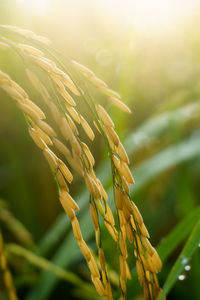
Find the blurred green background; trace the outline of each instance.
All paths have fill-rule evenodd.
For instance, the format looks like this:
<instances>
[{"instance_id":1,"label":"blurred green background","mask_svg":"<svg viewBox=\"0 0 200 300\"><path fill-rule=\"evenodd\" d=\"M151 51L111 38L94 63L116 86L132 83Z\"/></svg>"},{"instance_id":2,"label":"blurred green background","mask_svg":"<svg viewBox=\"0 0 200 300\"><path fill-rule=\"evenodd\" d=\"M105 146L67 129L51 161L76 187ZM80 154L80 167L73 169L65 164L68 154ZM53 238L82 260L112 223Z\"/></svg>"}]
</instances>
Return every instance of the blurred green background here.
<instances>
[{"instance_id":1,"label":"blurred green background","mask_svg":"<svg viewBox=\"0 0 200 300\"><path fill-rule=\"evenodd\" d=\"M134 200L142 211L145 222L151 235L152 244L156 246L186 217L199 207L200 141L200 1L162 1L76 0L72 1L56 0L0 0L0 23L29 29L50 39L54 46L69 57L89 67L113 89L120 93L124 102L133 110L132 115L126 115L107 103L101 95L97 96L106 106L116 125L116 129L131 158L131 166L137 182L133 190ZM82 259L74 240L67 234L69 230L67 221L63 216L61 207L58 201L56 185L47 164L42 155L29 137L23 115L7 95L0 90L0 197L5 200L8 208L17 219L22 222L31 234L36 245L35 251L64 268L74 271L85 279L88 275ZM56 286L54 277L23 262L10 259L21 299L63 299L66 293L71 293L68 299L79 299L80 294L77 290L75 298L74 287L61 280ZM186 279L177 281L167 299L200 299L199 281L200 277L200 252L198 248L190 262L191 270L184 273ZM0 51L0 69L8 73L39 103L38 95L30 86L20 59L10 50ZM106 152L101 138L97 135L95 142L90 144L96 160L96 170L109 189L111 183L106 172ZM185 238L168 254L162 272L159 276L162 285L185 242ZM86 203L87 196L80 198L83 183L76 177L70 190L79 203ZM6 242L18 242L15 235L9 231L4 220L0 217L1 224ZM116 260L112 262L111 242L105 233L105 244L107 256L111 259L111 267L115 269ZM83 224L85 232L90 224L86 214L88 208L83 209ZM48 240L47 234L54 228L56 221L57 229ZM129 299L140 299L141 294L134 295L130 292ZM77 255L66 258L74 248ZM93 247L94 241L89 234L87 239ZM22 263L23 271L18 270ZM55 238L55 242L48 242Z\"/></svg>"}]
</instances>

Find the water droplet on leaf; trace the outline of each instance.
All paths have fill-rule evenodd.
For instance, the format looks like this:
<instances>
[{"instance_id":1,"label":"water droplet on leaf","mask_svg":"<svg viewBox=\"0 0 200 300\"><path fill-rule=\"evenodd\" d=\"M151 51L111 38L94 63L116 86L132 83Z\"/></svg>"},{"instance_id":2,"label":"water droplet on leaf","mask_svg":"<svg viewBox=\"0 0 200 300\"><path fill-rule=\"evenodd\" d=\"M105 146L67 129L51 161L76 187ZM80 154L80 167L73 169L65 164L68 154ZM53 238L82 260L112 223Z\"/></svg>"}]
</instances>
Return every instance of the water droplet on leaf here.
<instances>
[{"instance_id":1,"label":"water droplet on leaf","mask_svg":"<svg viewBox=\"0 0 200 300\"><path fill-rule=\"evenodd\" d=\"M190 265L186 265L184 269L187 271L190 271L191 267Z\"/></svg>"},{"instance_id":2,"label":"water droplet on leaf","mask_svg":"<svg viewBox=\"0 0 200 300\"><path fill-rule=\"evenodd\" d=\"M187 277L183 274L182 274L178 276L178 279L181 281L185 279Z\"/></svg>"}]
</instances>

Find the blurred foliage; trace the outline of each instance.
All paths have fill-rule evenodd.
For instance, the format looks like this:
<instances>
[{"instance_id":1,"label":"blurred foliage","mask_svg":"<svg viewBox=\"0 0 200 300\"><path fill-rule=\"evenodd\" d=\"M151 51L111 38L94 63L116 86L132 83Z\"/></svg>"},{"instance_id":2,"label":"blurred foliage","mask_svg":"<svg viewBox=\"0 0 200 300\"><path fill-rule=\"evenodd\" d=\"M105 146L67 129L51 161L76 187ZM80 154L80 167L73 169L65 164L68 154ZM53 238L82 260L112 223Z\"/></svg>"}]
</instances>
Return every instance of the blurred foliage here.
<instances>
[{"instance_id":1,"label":"blurred foliage","mask_svg":"<svg viewBox=\"0 0 200 300\"><path fill-rule=\"evenodd\" d=\"M200 299L199 281L200 275L200 253L198 248L199 230L195 230L185 246L186 241L200 217L199 205L200 151L200 58L199 18L200 9L176 29L162 34L147 32L140 33L118 16L111 18L112 12L109 7L104 15L92 1L52 1L47 12L43 15L29 14L22 8L20 1L8 0L0 0L0 23L18 26L32 30L51 39L55 47L68 56L84 64L94 70L96 74L121 94L123 101L129 105L133 112L131 116L127 116L105 103L105 99L101 98L116 124L116 129L122 139L131 158L131 167L136 179L136 184L133 189L134 199L141 211L150 234L153 245L158 245L158 252L164 260L163 270L159 277L162 286L170 272L168 283L174 270L173 287L167 299ZM54 266L66 274L74 272L78 279L86 282L89 276L83 260L71 233L68 220L64 215L57 199L56 185L46 162L29 137L22 114L4 93L0 90L0 109L1 113L0 124L0 198L5 199L0 206L0 222L8 248L9 259L20 299L33 300L61 299L67 294L73 299L85 298L98 299L91 286L75 287L72 280L67 283L55 274ZM0 54L0 69L10 74L31 96L35 100L36 95L30 87L19 59L9 50ZM81 208L80 220L85 238L94 249L94 238L87 210L88 195L82 187L82 182L77 178L72 185L71 191ZM112 200L111 186L104 147L101 140L98 136L90 146L95 154L97 172L109 191ZM195 240L195 253L187 263L192 267L189 271L177 270L178 260L173 268L174 263L191 239ZM134 268L133 279L128 283L129 299L142 299ZM112 243L105 232L106 255L111 263L111 267L114 271L116 262L112 260ZM43 261L45 267L41 270L33 266L28 253L22 251L29 251ZM10 243L19 243L23 248L20 256ZM179 273L184 271L185 281L178 280ZM8 299L3 294L1 300Z\"/></svg>"}]
</instances>

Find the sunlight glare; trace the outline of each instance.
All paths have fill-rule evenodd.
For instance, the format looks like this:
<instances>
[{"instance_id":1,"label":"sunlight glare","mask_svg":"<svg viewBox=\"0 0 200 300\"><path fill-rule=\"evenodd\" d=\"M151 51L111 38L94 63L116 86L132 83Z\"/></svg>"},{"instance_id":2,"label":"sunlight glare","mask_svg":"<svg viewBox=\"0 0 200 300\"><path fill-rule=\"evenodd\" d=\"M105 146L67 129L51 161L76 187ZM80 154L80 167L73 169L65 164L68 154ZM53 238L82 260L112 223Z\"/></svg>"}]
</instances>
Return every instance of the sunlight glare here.
<instances>
[{"instance_id":1,"label":"sunlight glare","mask_svg":"<svg viewBox=\"0 0 200 300\"><path fill-rule=\"evenodd\" d=\"M30 14L38 15L42 15L46 14L50 5L50 1L52 0L18 0L18 1L22 8Z\"/></svg>"}]
</instances>

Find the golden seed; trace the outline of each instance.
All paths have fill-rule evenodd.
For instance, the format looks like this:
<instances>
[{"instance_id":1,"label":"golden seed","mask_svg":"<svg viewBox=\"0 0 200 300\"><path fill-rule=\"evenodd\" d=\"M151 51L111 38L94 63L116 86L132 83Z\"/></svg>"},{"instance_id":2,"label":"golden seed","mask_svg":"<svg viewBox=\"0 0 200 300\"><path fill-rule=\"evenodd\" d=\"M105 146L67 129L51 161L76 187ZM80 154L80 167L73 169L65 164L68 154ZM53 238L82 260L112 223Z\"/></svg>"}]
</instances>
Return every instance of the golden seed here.
<instances>
[{"instance_id":1,"label":"golden seed","mask_svg":"<svg viewBox=\"0 0 200 300\"><path fill-rule=\"evenodd\" d=\"M136 263L136 267L138 275L139 280L142 286L144 284L145 280L144 272L141 262L137 260Z\"/></svg>"},{"instance_id":2,"label":"golden seed","mask_svg":"<svg viewBox=\"0 0 200 300\"><path fill-rule=\"evenodd\" d=\"M137 230L133 216L132 217L131 215L130 220L133 230L137 232Z\"/></svg>"},{"instance_id":3,"label":"golden seed","mask_svg":"<svg viewBox=\"0 0 200 300\"><path fill-rule=\"evenodd\" d=\"M96 183L97 183L100 190L101 195L104 200L107 201L108 197L108 196L102 184L98 178L96 178Z\"/></svg>"},{"instance_id":4,"label":"golden seed","mask_svg":"<svg viewBox=\"0 0 200 300\"><path fill-rule=\"evenodd\" d=\"M126 278L130 280L131 280L131 275L129 267L126 261L125 260L126 272Z\"/></svg>"},{"instance_id":5,"label":"golden seed","mask_svg":"<svg viewBox=\"0 0 200 300\"><path fill-rule=\"evenodd\" d=\"M52 127L45 122L41 120L40 119L37 123L37 125L49 135L55 137L56 137L56 133Z\"/></svg>"},{"instance_id":6,"label":"golden seed","mask_svg":"<svg viewBox=\"0 0 200 300\"><path fill-rule=\"evenodd\" d=\"M120 141L117 147L118 154L121 160L122 160L128 164L129 164L129 159L125 149L121 142Z\"/></svg>"},{"instance_id":7,"label":"golden seed","mask_svg":"<svg viewBox=\"0 0 200 300\"><path fill-rule=\"evenodd\" d=\"M74 235L77 240L81 240L82 239L82 235L80 229L79 223L76 217L74 217L71 222L72 224L73 231Z\"/></svg>"},{"instance_id":8,"label":"golden seed","mask_svg":"<svg viewBox=\"0 0 200 300\"><path fill-rule=\"evenodd\" d=\"M117 156L113 155L112 154L112 159L115 166L118 171L120 171L120 161Z\"/></svg>"},{"instance_id":9,"label":"golden seed","mask_svg":"<svg viewBox=\"0 0 200 300\"><path fill-rule=\"evenodd\" d=\"M62 89L59 87L57 87L58 92L60 93L62 97L66 100L68 104L72 106L76 106L76 103L70 95L66 90L65 88L63 89Z\"/></svg>"},{"instance_id":10,"label":"golden seed","mask_svg":"<svg viewBox=\"0 0 200 300\"><path fill-rule=\"evenodd\" d=\"M134 203L135 202L131 201L131 204L133 208L133 212L134 218L139 225L142 225L143 221L143 219L137 207Z\"/></svg>"},{"instance_id":11,"label":"golden seed","mask_svg":"<svg viewBox=\"0 0 200 300\"><path fill-rule=\"evenodd\" d=\"M53 142L56 147L66 158L70 157L71 159L71 153L69 149L59 140L55 138L53 138Z\"/></svg>"},{"instance_id":12,"label":"golden seed","mask_svg":"<svg viewBox=\"0 0 200 300\"><path fill-rule=\"evenodd\" d=\"M123 207L123 213L127 224L128 223L130 222L131 213L125 205Z\"/></svg>"},{"instance_id":13,"label":"golden seed","mask_svg":"<svg viewBox=\"0 0 200 300\"><path fill-rule=\"evenodd\" d=\"M101 91L106 95L110 97L115 97L120 99L121 98L120 94L115 91L111 89L105 88L101 88Z\"/></svg>"},{"instance_id":14,"label":"golden seed","mask_svg":"<svg viewBox=\"0 0 200 300\"><path fill-rule=\"evenodd\" d=\"M84 151L89 161L91 166L93 167L95 162L94 158L89 148L86 144L82 142L81 144L82 144Z\"/></svg>"},{"instance_id":15,"label":"golden seed","mask_svg":"<svg viewBox=\"0 0 200 300\"><path fill-rule=\"evenodd\" d=\"M37 114L40 119L45 119L46 117L42 110L33 102L29 99L27 97L25 100L25 105L26 105L32 109Z\"/></svg>"},{"instance_id":16,"label":"golden seed","mask_svg":"<svg viewBox=\"0 0 200 300\"><path fill-rule=\"evenodd\" d=\"M67 118L67 122L68 120L69 125L73 131L75 135L77 135L78 137L79 133L78 130L75 124L71 118L66 112L65 115Z\"/></svg>"},{"instance_id":17,"label":"golden seed","mask_svg":"<svg viewBox=\"0 0 200 300\"><path fill-rule=\"evenodd\" d=\"M95 198L100 198L101 196L100 190L99 190L98 186L92 177L87 173L85 173L84 177L86 185L90 194Z\"/></svg>"},{"instance_id":18,"label":"golden seed","mask_svg":"<svg viewBox=\"0 0 200 300\"><path fill-rule=\"evenodd\" d=\"M48 72L53 72L53 69L51 63L49 63L46 59L45 61L44 57L40 57L32 55L29 55L29 58L31 58L33 62L40 66L43 69Z\"/></svg>"},{"instance_id":19,"label":"golden seed","mask_svg":"<svg viewBox=\"0 0 200 300\"><path fill-rule=\"evenodd\" d=\"M111 127L109 127L105 126L105 130L109 140L111 140L116 146L118 145L120 141L118 136L114 129Z\"/></svg>"},{"instance_id":20,"label":"golden seed","mask_svg":"<svg viewBox=\"0 0 200 300\"><path fill-rule=\"evenodd\" d=\"M131 229L130 223L126 223L125 225L126 229L127 237L130 243L132 243L134 239L132 228Z\"/></svg>"},{"instance_id":21,"label":"golden seed","mask_svg":"<svg viewBox=\"0 0 200 300\"><path fill-rule=\"evenodd\" d=\"M95 76L94 72L90 70L90 69L79 63L73 60L72 63L76 66L79 71L80 71L85 75L90 77L94 77Z\"/></svg>"},{"instance_id":22,"label":"golden seed","mask_svg":"<svg viewBox=\"0 0 200 300\"><path fill-rule=\"evenodd\" d=\"M122 182L121 183L125 191L129 194L130 194L130 183L128 183L124 177L125 176L121 176L121 180Z\"/></svg>"},{"instance_id":23,"label":"golden seed","mask_svg":"<svg viewBox=\"0 0 200 300\"><path fill-rule=\"evenodd\" d=\"M120 263L120 275L123 280L126 280L126 268L125 261L124 257L120 255L119 259Z\"/></svg>"},{"instance_id":24,"label":"golden seed","mask_svg":"<svg viewBox=\"0 0 200 300\"><path fill-rule=\"evenodd\" d=\"M103 286L99 278L97 278L93 276L91 277L94 285L97 291L100 296L105 296L105 291Z\"/></svg>"},{"instance_id":25,"label":"golden seed","mask_svg":"<svg viewBox=\"0 0 200 300\"><path fill-rule=\"evenodd\" d=\"M24 99L28 98L28 95L21 86L16 83L15 81L11 80L11 87L17 91Z\"/></svg>"},{"instance_id":26,"label":"golden seed","mask_svg":"<svg viewBox=\"0 0 200 300\"><path fill-rule=\"evenodd\" d=\"M48 145L52 145L53 144L52 141L48 135L42 131L39 127L35 126L34 126L37 132L39 137Z\"/></svg>"},{"instance_id":27,"label":"golden seed","mask_svg":"<svg viewBox=\"0 0 200 300\"><path fill-rule=\"evenodd\" d=\"M106 266L106 262L103 250L104 249L100 248L99 249L98 253L99 251L99 257L100 263L102 270L105 270Z\"/></svg>"},{"instance_id":28,"label":"golden seed","mask_svg":"<svg viewBox=\"0 0 200 300\"><path fill-rule=\"evenodd\" d=\"M61 189L59 193L60 195L60 200L64 207L65 205L73 209L74 210L79 210L79 206L78 205L67 191L63 189Z\"/></svg>"},{"instance_id":29,"label":"golden seed","mask_svg":"<svg viewBox=\"0 0 200 300\"><path fill-rule=\"evenodd\" d=\"M126 162L122 161L120 163L121 167L120 172L125 178L128 183L132 184L136 183L135 182L132 175L130 170Z\"/></svg>"},{"instance_id":30,"label":"golden seed","mask_svg":"<svg viewBox=\"0 0 200 300\"><path fill-rule=\"evenodd\" d=\"M97 209L102 216L104 217L105 216L105 212L104 208L101 203L101 202L98 198L94 198L94 199Z\"/></svg>"},{"instance_id":31,"label":"golden seed","mask_svg":"<svg viewBox=\"0 0 200 300\"><path fill-rule=\"evenodd\" d=\"M66 119L66 118L63 117L61 120L61 131L63 135L66 139L67 140L72 140L73 135L74 137L71 127L69 125L69 124Z\"/></svg>"},{"instance_id":32,"label":"golden seed","mask_svg":"<svg viewBox=\"0 0 200 300\"><path fill-rule=\"evenodd\" d=\"M111 224L105 221L105 223L104 221L105 225L107 228L114 241L117 242L118 237L118 233L116 229L111 225L109 225Z\"/></svg>"},{"instance_id":33,"label":"golden seed","mask_svg":"<svg viewBox=\"0 0 200 300\"><path fill-rule=\"evenodd\" d=\"M78 96L80 96L80 93L73 82L67 74L63 72L61 75L62 81L65 86L73 93Z\"/></svg>"},{"instance_id":34,"label":"golden seed","mask_svg":"<svg viewBox=\"0 0 200 300\"><path fill-rule=\"evenodd\" d=\"M141 239L138 235L139 234L134 235L136 236L137 246L136 248L138 249L139 253L143 255L144 251L143 245Z\"/></svg>"},{"instance_id":35,"label":"golden seed","mask_svg":"<svg viewBox=\"0 0 200 300\"><path fill-rule=\"evenodd\" d=\"M110 127L114 127L114 124L112 120L104 108L100 105L96 105L96 108L99 116L102 121L103 122L105 126Z\"/></svg>"},{"instance_id":36,"label":"golden seed","mask_svg":"<svg viewBox=\"0 0 200 300\"><path fill-rule=\"evenodd\" d=\"M122 226L126 224L126 219L125 219L123 211L120 209L118 209L119 218L120 222L121 227Z\"/></svg>"},{"instance_id":37,"label":"golden seed","mask_svg":"<svg viewBox=\"0 0 200 300\"><path fill-rule=\"evenodd\" d=\"M127 105L117 98L115 97L109 97L109 100L116 106L123 111L127 113L131 114L131 110L130 109Z\"/></svg>"},{"instance_id":38,"label":"golden seed","mask_svg":"<svg viewBox=\"0 0 200 300\"><path fill-rule=\"evenodd\" d=\"M120 283L121 289L124 295L126 294L126 280L124 278L120 277Z\"/></svg>"},{"instance_id":39,"label":"golden seed","mask_svg":"<svg viewBox=\"0 0 200 300\"><path fill-rule=\"evenodd\" d=\"M154 249L147 238L143 236L141 236L142 243L146 249L147 252L148 250L148 253L152 256L154 253Z\"/></svg>"},{"instance_id":40,"label":"golden seed","mask_svg":"<svg viewBox=\"0 0 200 300\"><path fill-rule=\"evenodd\" d=\"M23 102L24 100L23 96L21 94L11 87L6 85L1 85L1 87L4 91L8 93L10 97L17 101L19 103Z\"/></svg>"},{"instance_id":41,"label":"golden seed","mask_svg":"<svg viewBox=\"0 0 200 300\"><path fill-rule=\"evenodd\" d=\"M43 151L44 155L53 171L55 172L56 171L58 167L55 154L48 148L45 148Z\"/></svg>"},{"instance_id":42,"label":"golden seed","mask_svg":"<svg viewBox=\"0 0 200 300\"><path fill-rule=\"evenodd\" d=\"M154 252L152 256L153 263L155 264L158 272L160 272L162 268L162 263L160 258L156 250L152 247L153 252Z\"/></svg>"},{"instance_id":43,"label":"golden seed","mask_svg":"<svg viewBox=\"0 0 200 300\"><path fill-rule=\"evenodd\" d=\"M107 84L102 80L95 76L90 77L88 78L90 81L91 82L96 86L101 88L104 87L106 88L107 86Z\"/></svg>"},{"instance_id":44,"label":"golden seed","mask_svg":"<svg viewBox=\"0 0 200 300\"><path fill-rule=\"evenodd\" d=\"M71 106L66 103L65 106L72 118L79 124L81 123L81 120L79 115L75 109L75 108Z\"/></svg>"},{"instance_id":45,"label":"golden seed","mask_svg":"<svg viewBox=\"0 0 200 300\"><path fill-rule=\"evenodd\" d=\"M39 148L43 150L44 149L47 147L45 143L40 137L38 134L38 132L33 128L29 128L29 133L31 137L35 143Z\"/></svg>"},{"instance_id":46,"label":"golden seed","mask_svg":"<svg viewBox=\"0 0 200 300\"><path fill-rule=\"evenodd\" d=\"M22 103L18 103L18 105L22 111L26 114L32 119L37 122L39 122L40 117L31 107L26 104Z\"/></svg>"},{"instance_id":47,"label":"golden seed","mask_svg":"<svg viewBox=\"0 0 200 300\"><path fill-rule=\"evenodd\" d=\"M42 56L44 55L43 52L38 49L26 44L18 44L18 47L22 50L28 53L29 54L37 56Z\"/></svg>"},{"instance_id":48,"label":"golden seed","mask_svg":"<svg viewBox=\"0 0 200 300\"><path fill-rule=\"evenodd\" d=\"M69 191L69 190L66 182L61 172L59 171L61 170L57 170L56 175L57 180L59 185L61 189L65 189L68 193Z\"/></svg>"},{"instance_id":49,"label":"golden seed","mask_svg":"<svg viewBox=\"0 0 200 300\"><path fill-rule=\"evenodd\" d=\"M123 191L123 199L122 197L123 205L123 209L125 205L126 207L130 213L131 215L133 213L133 209L132 202L127 194Z\"/></svg>"},{"instance_id":50,"label":"golden seed","mask_svg":"<svg viewBox=\"0 0 200 300\"><path fill-rule=\"evenodd\" d=\"M71 183L73 179L73 177L70 171L64 163L64 162L61 161L63 160L57 159L57 163L59 168L63 175L69 183Z\"/></svg>"},{"instance_id":51,"label":"golden seed","mask_svg":"<svg viewBox=\"0 0 200 300\"><path fill-rule=\"evenodd\" d=\"M106 209L105 207L106 212L106 216L109 223L114 226L115 225L115 221L111 210L108 204L106 204Z\"/></svg>"},{"instance_id":52,"label":"golden seed","mask_svg":"<svg viewBox=\"0 0 200 300\"><path fill-rule=\"evenodd\" d=\"M83 117L84 116L80 116L81 122L81 124L85 132L92 141L93 141L95 136L92 129L91 128L88 123Z\"/></svg>"},{"instance_id":53,"label":"golden seed","mask_svg":"<svg viewBox=\"0 0 200 300\"><path fill-rule=\"evenodd\" d=\"M122 210L123 206L123 192L120 187L115 185L114 188L114 194L115 198L116 206L118 209Z\"/></svg>"},{"instance_id":54,"label":"golden seed","mask_svg":"<svg viewBox=\"0 0 200 300\"><path fill-rule=\"evenodd\" d=\"M90 250L89 248L83 239L82 239L78 241L78 246L79 244L80 249L87 261L89 261L91 259L91 255L92 255Z\"/></svg>"},{"instance_id":55,"label":"golden seed","mask_svg":"<svg viewBox=\"0 0 200 300\"><path fill-rule=\"evenodd\" d=\"M98 269L97 265L93 256L91 256L90 260L88 262L88 266L90 270L93 277L96 278L100 278L99 270Z\"/></svg>"},{"instance_id":56,"label":"golden seed","mask_svg":"<svg viewBox=\"0 0 200 300\"><path fill-rule=\"evenodd\" d=\"M101 134L101 132L96 122L94 121L93 120L94 125L99 133Z\"/></svg>"}]
</instances>

